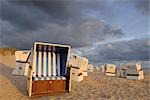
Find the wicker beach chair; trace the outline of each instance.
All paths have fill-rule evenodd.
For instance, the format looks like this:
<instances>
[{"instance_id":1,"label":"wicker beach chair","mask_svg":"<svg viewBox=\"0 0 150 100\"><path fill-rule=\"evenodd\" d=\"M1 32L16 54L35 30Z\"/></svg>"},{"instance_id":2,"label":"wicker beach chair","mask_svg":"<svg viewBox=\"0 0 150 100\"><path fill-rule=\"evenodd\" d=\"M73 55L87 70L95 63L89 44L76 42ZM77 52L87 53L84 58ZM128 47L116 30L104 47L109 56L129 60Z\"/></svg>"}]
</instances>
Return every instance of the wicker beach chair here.
<instances>
[{"instance_id":1,"label":"wicker beach chair","mask_svg":"<svg viewBox=\"0 0 150 100\"><path fill-rule=\"evenodd\" d=\"M117 71L116 66L117 65L111 64L106 64L105 67L106 69L105 74L108 76L115 76L116 74L116 69Z\"/></svg>"},{"instance_id":2,"label":"wicker beach chair","mask_svg":"<svg viewBox=\"0 0 150 100\"><path fill-rule=\"evenodd\" d=\"M32 60L30 64L28 77L27 88L29 96L33 96L50 95L57 94L71 91L71 86L70 71L71 71L69 67L67 67L68 63L68 58L70 53L70 49L71 47L67 45L54 44L38 42L34 42L33 49L31 56Z\"/></svg>"},{"instance_id":3,"label":"wicker beach chair","mask_svg":"<svg viewBox=\"0 0 150 100\"><path fill-rule=\"evenodd\" d=\"M75 54L74 53L70 59L69 64L71 66L72 70L72 80L75 81L79 82L83 80L84 76L88 76L87 70L88 64L88 59L87 59L84 57L79 56Z\"/></svg>"},{"instance_id":4,"label":"wicker beach chair","mask_svg":"<svg viewBox=\"0 0 150 100\"><path fill-rule=\"evenodd\" d=\"M13 75L19 75L24 76L28 76L29 64L28 60L29 61L30 61L28 57L30 56L31 52L31 50L18 50L20 51L16 51L15 54L16 63L16 67L12 72Z\"/></svg>"},{"instance_id":5,"label":"wicker beach chair","mask_svg":"<svg viewBox=\"0 0 150 100\"><path fill-rule=\"evenodd\" d=\"M144 79L144 73L142 67L141 62L137 62L139 63L126 65L126 78L129 79L139 80Z\"/></svg>"}]
</instances>

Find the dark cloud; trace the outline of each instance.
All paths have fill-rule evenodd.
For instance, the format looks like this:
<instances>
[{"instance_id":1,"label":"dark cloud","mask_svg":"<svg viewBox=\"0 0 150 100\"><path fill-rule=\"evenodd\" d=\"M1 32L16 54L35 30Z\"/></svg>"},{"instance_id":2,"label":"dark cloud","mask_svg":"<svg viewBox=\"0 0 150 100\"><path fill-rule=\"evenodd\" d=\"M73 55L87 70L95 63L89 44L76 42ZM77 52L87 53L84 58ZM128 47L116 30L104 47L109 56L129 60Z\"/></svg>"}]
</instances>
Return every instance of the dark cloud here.
<instances>
[{"instance_id":1,"label":"dark cloud","mask_svg":"<svg viewBox=\"0 0 150 100\"><path fill-rule=\"evenodd\" d=\"M17 28L17 31L21 30L22 31L30 30L34 30L40 27L42 27L43 24L46 20L48 16L45 15L41 12L33 7L29 6L26 7L18 5L15 5L9 2L0 1L2 2L1 7L1 16L0 16L2 20L7 21L13 26ZM42 19L43 18L45 19Z\"/></svg>"},{"instance_id":2,"label":"dark cloud","mask_svg":"<svg viewBox=\"0 0 150 100\"><path fill-rule=\"evenodd\" d=\"M136 8L137 8L137 10L141 12L141 13L146 15L150 15L150 7L149 9L150 4L150 0L133 0L134 3Z\"/></svg>"},{"instance_id":3,"label":"dark cloud","mask_svg":"<svg viewBox=\"0 0 150 100\"><path fill-rule=\"evenodd\" d=\"M93 10L100 11L101 9L105 9L104 5L106 4L101 2L103 1L97 1L93 2L89 1L86 2L82 1L47 1L49 0L43 1L32 0L30 1L24 1L16 0L10 1L12 0L6 1L0 1L2 2L1 17L0 15L2 27L1 34L1 40L2 44L3 44L10 47L25 48L30 48L32 44L33 41L42 41L54 43L70 44L74 47L81 47L91 45L94 43L92 42L101 41L106 39L109 37L119 37L123 35L121 29L115 29L110 25L105 23L100 20L93 18L88 18L87 15L85 20L82 13L83 13L88 10ZM104 4L103 6L101 5Z\"/></svg>"},{"instance_id":4,"label":"dark cloud","mask_svg":"<svg viewBox=\"0 0 150 100\"><path fill-rule=\"evenodd\" d=\"M113 60L128 60L137 59L148 60L148 49L149 45L147 41L148 39L139 40L121 41L110 43L103 44L99 45L95 45L95 43L100 42L107 40L112 40L121 38L125 35L121 28L118 28L103 21L98 18L101 15L107 15L107 17L113 17L113 13L110 8L115 6L108 1L104 0L94 0L96 1L88 0L71 1L61 0L46 0L42 1L38 0L2 0L0 3L0 24L1 28L0 33L0 47L14 47L24 49L31 48L34 41L41 41L53 43L69 44L73 47L78 48L83 48L81 49L88 48L84 50L81 50L84 56L87 56L91 61L95 62L99 62ZM135 2L137 0L132 0L135 6L138 10L144 14L148 15L148 0L138 0ZM92 15L89 14L94 14Z\"/></svg>"},{"instance_id":5,"label":"dark cloud","mask_svg":"<svg viewBox=\"0 0 150 100\"><path fill-rule=\"evenodd\" d=\"M22 6L26 7L33 8L33 7L39 10L40 11L44 12L44 13L49 15L50 16L54 19L56 19L60 21L64 21L64 22L66 21L76 19L74 20L81 19L82 17L83 12L88 11L86 10L90 10L99 11L103 9L104 11L106 3L105 1L94 1L94 2L90 0L85 1L83 0L79 1L67 0L68 1L62 0L41 0L43 1L39 0L29 0L31 1L27 0L9 0L9 4L10 3L17 6Z\"/></svg>"},{"instance_id":6,"label":"dark cloud","mask_svg":"<svg viewBox=\"0 0 150 100\"><path fill-rule=\"evenodd\" d=\"M22 34L16 32L12 34L11 31L15 30L15 27L12 27L11 24L8 23L4 21L2 23L2 32L7 32L7 34L2 34L2 43L6 44L6 45L14 47L23 48L31 47L33 41L42 41L56 43L60 43L69 44L73 46L74 47L81 47L91 45L95 42L104 40L105 39L109 37L118 36L120 37L124 34L120 31L116 31L121 29L113 29L110 24L108 28L108 25L98 20L91 20L91 19L89 20L79 22L81 23L75 24L70 23L64 26L58 24L48 23L47 23L46 27L40 27L36 30L23 32ZM102 31L106 29L106 27L108 31ZM6 25L7 27L7 28L5 27Z\"/></svg>"},{"instance_id":7,"label":"dark cloud","mask_svg":"<svg viewBox=\"0 0 150 100\"><path fill-rule=\"evenodd\" d=\"M83 55L88 57L92 62L97 63L106 62L108 63L112 61L127 61L138 60L136 61L140 60L144 60L142 61L147 60L145 61L149 60L149 49L150 45L148 41L150 40L147 39L132 39L134 40L124 41L120 41L111 43L110 41L110 43L102 44L97 45L93 50L87 52L92 52L90 53L84 52Z\"/></svg>"}]
</instances>

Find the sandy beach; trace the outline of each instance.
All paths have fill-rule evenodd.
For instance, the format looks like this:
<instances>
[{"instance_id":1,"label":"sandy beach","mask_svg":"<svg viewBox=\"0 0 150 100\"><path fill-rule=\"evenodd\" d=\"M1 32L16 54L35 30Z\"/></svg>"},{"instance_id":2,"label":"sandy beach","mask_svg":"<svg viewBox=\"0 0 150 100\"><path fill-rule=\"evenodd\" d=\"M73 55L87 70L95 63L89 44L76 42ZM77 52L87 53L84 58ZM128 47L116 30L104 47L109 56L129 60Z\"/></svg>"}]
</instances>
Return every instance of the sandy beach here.
<instances>
[{"instance_id":1,"label":"sandy beach","mask_svg":"<svg viewBox=\"0 0 150 100\"><path fill-rule=\"evenodd\" d=\"M79 83L75 82L72 82L72 91L73 92L64 94L52 96L47 96L39 97L29 98L27 94L27 86L26 81L27 83L26 77L17 76L13 76L11 73L12 71L15 67L15 56L13 55L4 55L6 56L0 55L0 99L3 100L27 100L31 99L44 100L109 100L150 100L150 95L149 97L150 91L150 71L148 70L144 70L145 75L145 79L143 80L137 81L139 80L130 80L122 78L114 77L109 77L104 75L99 71L90 72L88 77L85 77L83 81Z\"/></svg>"}]
</instances>

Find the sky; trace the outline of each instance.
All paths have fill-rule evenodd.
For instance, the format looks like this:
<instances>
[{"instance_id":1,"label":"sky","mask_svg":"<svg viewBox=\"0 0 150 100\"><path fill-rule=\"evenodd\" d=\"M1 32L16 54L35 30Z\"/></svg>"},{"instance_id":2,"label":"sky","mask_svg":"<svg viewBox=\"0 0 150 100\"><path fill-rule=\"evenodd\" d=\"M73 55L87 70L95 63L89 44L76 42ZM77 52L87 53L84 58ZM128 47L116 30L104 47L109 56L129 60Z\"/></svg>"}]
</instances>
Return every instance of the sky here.
<instances>
[{"instance_id":1,"label":"sky","mask_svg":"<svg viewBox=\"0 0 150 100\"><path fill-rule=\"evenodd\" d=\"M89 58L90 62L95 64L100 62L123 61L149 61L149 57L150 41L149 43L150 35L150 9L149 11L150 0L0 0L0 47L11 47L21 49L28 49L32 48L33 42L36 41L41 41L45 42L54 43L67 44L72 46L72 51L80 55Z\"/></svg>"}]
</instances>

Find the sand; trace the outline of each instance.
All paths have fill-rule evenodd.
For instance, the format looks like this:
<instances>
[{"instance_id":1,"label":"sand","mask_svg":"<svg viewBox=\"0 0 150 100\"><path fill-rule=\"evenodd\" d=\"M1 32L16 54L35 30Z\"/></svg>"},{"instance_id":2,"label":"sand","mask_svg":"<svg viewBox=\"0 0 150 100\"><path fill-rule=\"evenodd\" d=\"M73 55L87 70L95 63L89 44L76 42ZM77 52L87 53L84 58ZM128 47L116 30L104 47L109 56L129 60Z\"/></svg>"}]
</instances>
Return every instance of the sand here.
<instances>
[{"instance_id":1,"label":"sand","mask_svg":"<svg viewBox=\"0 0 150 100\"><path fill-rule=\"evenodd\" d=\"M68 93L59 95L51 96L47 96L39 97L29 98L27 94L27 86L26 81L27 83L26 77L14 76L11 73L12 71L15 67L15 59L14 55L5 55L7 56L0 55L0 100L27 100L31 99L36 100L81 100L150 100L150 95L149 97L150 91L150 75L148 70L145 70L145 79L143 80L130 80L122 78L114 77L109 77L104 75L99 71L90 72L88 77L85 77L83 81L79 83L77 82L73 82L72 87L73 88L71 93Z\"/></svg>"}]
</instances>

